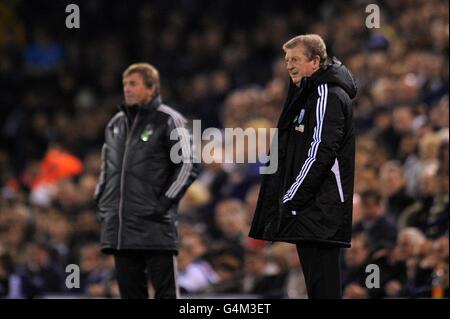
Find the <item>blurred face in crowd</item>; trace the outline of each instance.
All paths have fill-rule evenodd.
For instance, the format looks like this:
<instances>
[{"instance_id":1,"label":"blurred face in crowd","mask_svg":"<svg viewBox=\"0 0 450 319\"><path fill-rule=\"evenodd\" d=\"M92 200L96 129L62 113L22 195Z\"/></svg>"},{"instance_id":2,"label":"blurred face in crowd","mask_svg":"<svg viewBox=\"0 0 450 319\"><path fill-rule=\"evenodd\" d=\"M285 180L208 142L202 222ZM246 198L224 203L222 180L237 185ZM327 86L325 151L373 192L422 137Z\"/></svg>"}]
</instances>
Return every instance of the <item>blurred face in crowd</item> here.
<instances>
[{"instance_id":1,"label":"blurred face in crowd","mask_svg":"<svg viewBox=\"0 0 450 319\"><path fill-rule=\"evenodd\" d=\"M150 102L155 93L155 87L147 87L145 84L144 79L142 75L138 73L132 73L123 79L123 90L125 101L127 105L144 104Z\"/></svg>"},{"instance_id":2,"label":"blurred face in crowd","mask_svg":"<svg viewBox=\"0 0 450 319\"><path fill-rule=\"evenodd\" d=\"M403 188L405 184L405 179L401 167L393 165L387 164L381 169L381 183L385 186L381 190L384 196L392 196Z\"/></svg>"},{"instance_id":3,"label":"blurred face in crowd","mask_svg":"<svg viewBox=\"0 0 450 319\"><path fill-rule=\"evenodd\" d=\"M408 132L412 127L414 119L414 116L411 109L407 106L403 106L394 110L393 115L393 125L396 131L402 134Z\"/></svg>"},{"instance_id":4,"label":"blurred face in crowd","mask_svg":"<svg viewBox=\"0 0 450 319\"><path fill-rule=\"evenodd\" d=\"M319 69L320 61L319 57L317 56L310 60L305 54L304 46L300 45L291 49L286 49L285 59L286 65L287 70L293 82L299 87L300 82L303 77L308 77L312 75L316 71Z\"/></svg>"},{"instance_id":5,"label":"blurred face in crowd","mask_svg":"<svg viewBox=\"0 0 450 319\"><path fill-rule=\"evenodd\" d=\"M357 236L352 239L352 244L351 248L346 250L345 255L345 261L348 267L349 267L353 268L362 266L366 260L369 254L369 252L366 246L365 245L363 237L359 236Z\"/></svg>"},{"instance_id":6,"label":"blurred face in crowd","mask_svg":"<svg viewBox=\"0 0 450 319\"><path fill-rule=\"evenodd\" d=\"M218 227L222 232L225 237L229 238L233 238L241 236L247 231L248 223L245 217L246 213L243 206L240 202L233 200L226 200L218 204L215 214L215 222Z\"/></svg>"},{"instance_id":7,"label":"blurred face in crowd","mask_svg":"<svg viewBox=\"0 0 450 319\"><path fill-rule=\"evenodd\" d=\"M245 256L244 264L244 268L247 273L256 274L263 274L266 267L266 261L262 253L258 252L248 252Z\"/></svg>"},{"instance_id":8,"label":"blurred face in crowd","mask_svg":"<svg viewBox=\"0 0 450 319\"><path fill-rule=\"evenodd\" d=\"M26 262L28 267L32 268L34 270L40 267L46 266L49 262L50 258L49 254L46 250L39 246L32 243L31 243L27 245L25 252L25 256Z\"/></svg>"},{"instance_id":9,"label":"blurred face in crowd","mask_svg":"<svg viewBox=\"0 0 450 319\"><path fill-rule=\"evenodd\" d=\"M420 253L421 247L425 244L426 240L423 234L417 229L407 228L402 231L399 235L398 240L398 246L399 252L403 259L407 259L415 257L416 255Z\"/></svg>"},{"instance_id":10,"label":"blurred face in crowd","mask_svg":"<svg viewBox=\"0 0 450 319\"><path fill-rule=\"evenodd\" d=\"M362 206L361 206L363 214L364 220L371 220L375 219L382 214L383 209L382 204L377 202L374 198L366 198L362 200Z\"/></svg>"},{"instance_id":11,"label":"blurred face in crowd","mask_svg":"<svg viewBox=\"0 0 450 319\"><path fill-rule=\"evenodd\" d=\"M387 112L379 112L379 113L375 115L374 122L375 126L380 129L383 130L387 129L391 123L391 118L389 113Z\"/></svg>"},{"instance_id":12,"label":"blurred face in crowd","mask_svg":"<svg viewBox=\"0 0 450 319\"><path fill-rule=\"evenodd\" d=\"M87 272L91 272L100 267L101 263L100 247L96 244L88 244L81 249L81 267L82 271Z\"/></svg>"},{"instance_id":13,"label":"blurred face in crowd","mask_svg":"<svg viewBox=\"0 0 450 319\"><path fill-rule=\"evenodd\" d=\"M50 215L47 221L49 229L48 230L49 233L56 241L61 242L66 242L71 233L72 229L72 227L65 215L59 214L53 214L55 215Z\"/></svg>"},{"instance_id":14,"label":"blurred face in crowd","mask_svg":"<svg viewBox=\"0 0 450 319\"><path fill-rule=\"evenodd\" d=\"M183 247L191 253L195 259L199 258L207 252L207 248L200 235L196 234L191 234L193 235L186 236L182 238L182 241Z\"/></svg>"},{"instance_id":15,"label":"blurred face in crowd","mask_svg":"<svg viewBox=\"0 0 450 319\"><path fill-rule=\"evenodd\" d=\"M416 135L412 134L408 134L404 135L400 143L399 157L400 156L406 156L412 154L416 149L418 144L417 137Z\"/></svg>"},{"instance_id":16,"label":"blurred face in crowd","mask_svg":"<svg viewBox=\"0 0 450 319\"><path fill-rule=\"evenodd\" d=\"M191 234L186 234L181 237L180 248L178 258L178 266L180 271L185 271L188 266L193 262L207 253L208 248L201 235L193 233Z\"/></svg>"}]
</instances>

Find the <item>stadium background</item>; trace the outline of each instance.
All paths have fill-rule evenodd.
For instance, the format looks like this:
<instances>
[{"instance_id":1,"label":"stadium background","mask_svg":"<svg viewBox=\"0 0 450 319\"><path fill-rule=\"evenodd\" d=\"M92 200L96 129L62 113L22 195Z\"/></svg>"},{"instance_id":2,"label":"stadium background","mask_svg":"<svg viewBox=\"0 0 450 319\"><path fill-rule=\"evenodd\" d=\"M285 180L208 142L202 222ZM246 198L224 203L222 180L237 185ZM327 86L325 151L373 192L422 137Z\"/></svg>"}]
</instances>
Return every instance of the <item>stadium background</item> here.
<instances>
[{"instance_id":1,"label":"stadium background","mask_svg":"<svg viewBox=\"0 0 450 319\"><path fill-rule=\"evenodd\" d=\"M186 1L39 1L1 0L0 5L0 124L0 298L41 298L62 297L115 298L117 294L112 259L99 253L99 231L92 196L99 172L103 131L121 99L121 72L132 62L145 61L154 64L161 72L163 100L193 119L202 119L202 127L274 127L282 104L287 82L281 45L292 36L303 33L319 33L326 41L330 55L338 56L355 74L360 89L354 105L357 142L353 246L342 255L344 298L411 298L448 296L448 55L449 25L448 0L411 0L377 1L381 11L381 29L368 29L365 25L367 1ZM306 293L294 247L286 244L270 244L249 239L247 235L259 187L258 164L213 164L205 165L199 180L190 188L180 206L180 232L179 277L183 297L205 297L306 298ZM81 265L81 289L67 289L65 285L65 266L72 263ZM381 289L365 289L365 266L372 263L379 265L381 273ZM71 2L79 4L81 12L81 29L67 29L65 7Z\"/></svg>"}]
</instances>

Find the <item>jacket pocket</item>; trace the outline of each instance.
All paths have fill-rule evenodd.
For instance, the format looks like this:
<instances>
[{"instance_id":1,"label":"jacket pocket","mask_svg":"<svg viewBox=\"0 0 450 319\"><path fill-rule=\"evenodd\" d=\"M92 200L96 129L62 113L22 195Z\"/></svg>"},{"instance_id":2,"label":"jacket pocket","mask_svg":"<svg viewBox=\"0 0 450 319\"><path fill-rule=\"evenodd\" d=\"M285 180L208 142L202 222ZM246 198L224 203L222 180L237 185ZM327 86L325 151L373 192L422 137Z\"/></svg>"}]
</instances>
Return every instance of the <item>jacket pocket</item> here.
<instances>
[{"instance_id":1,"label":"jacket pocket","mask_svg":"<svg viewBox=\"0 0 450 319\"><path fill-rule=\"evenodd\" d=\"M339 163L338 159L336 158L333 166L331 170L333 172L335 179L340 202L343 203L344 201L343 189L342 185L340 172Z\"/></svg>"},{"instance_id":2,"label":"jacket pocket","mask_svg":"<svg viewBox=\"0 0 450 319\"><path fill-rule=\"evenodd\" d=\"M343 204L345 200L339 171L338 164L334 164L332 169L328 173L321 186L317 195L316 202L323 205L335 205L339 206Z\"/></svg>"},{"instance_id":3,"label":"jacket pocket","mask_svg":"<svg viewBox=\"0 0 450 319\"><path fill-rule=\"evenodd\" d=\"M305 193L304 199L303 197L302 200L298 200L294 199L290 200L285 204L281 205L282 214L285 216L294 217L298 216L302 216L309 212L314 204L315 195L311 193L307 192L303 192Z\"/></svg>"}]
</instances>

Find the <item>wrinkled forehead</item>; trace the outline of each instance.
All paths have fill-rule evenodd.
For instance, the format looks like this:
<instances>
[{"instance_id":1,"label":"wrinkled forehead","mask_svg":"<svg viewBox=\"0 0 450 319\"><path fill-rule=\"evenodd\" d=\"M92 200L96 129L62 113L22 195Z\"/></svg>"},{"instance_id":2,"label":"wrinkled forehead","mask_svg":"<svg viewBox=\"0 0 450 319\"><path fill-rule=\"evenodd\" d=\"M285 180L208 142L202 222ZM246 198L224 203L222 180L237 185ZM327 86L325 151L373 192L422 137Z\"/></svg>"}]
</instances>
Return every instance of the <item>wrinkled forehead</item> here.
<instances>
[{"instance_id":1,"label":"wrinkled forehead","mask_svg":"<svg viewBox=\"0 0 450 319\"><path fill-rule=\"evenodd\" d=\"M124 83L127 82L138 82L138 83L144 80L143 75L138 72L133 72L124 77L123 78L122 82Z\"/></svg>"},{"instance_id":2,"label":"wrinkled forehead","mask_svg":"<svg viewBox=\"0 0 450 319\"><path fill-rule=\"evenodd\" d=\"M300 44L292 48L289 48L285 50L285 59L287 60L293 57L301 57L305 56L304 52L304 48L303 45Z\"/></svg>"}]
</instances>

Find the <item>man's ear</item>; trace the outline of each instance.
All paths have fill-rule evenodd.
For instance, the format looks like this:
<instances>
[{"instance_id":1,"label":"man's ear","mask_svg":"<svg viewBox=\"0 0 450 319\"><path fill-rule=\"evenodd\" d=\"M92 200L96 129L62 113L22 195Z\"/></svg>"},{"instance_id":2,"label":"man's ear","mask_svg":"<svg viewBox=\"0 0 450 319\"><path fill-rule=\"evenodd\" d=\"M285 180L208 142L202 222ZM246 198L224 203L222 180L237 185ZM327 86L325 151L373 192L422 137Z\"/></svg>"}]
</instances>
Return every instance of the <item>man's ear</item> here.
<instances>
[{"instance_id":1,"label":"man's ear","mask_svg":"<svg viewBox=\"0 0 450 319\"><path fill-rule=\"evenodd\" d=\"M150 87L147 89L150 97L154 97L156 94L156 88L157 87L154 86Z\"/></svg>"},{"instance_id":2,"label":"man's ear","mask_svg":"<svg viewBox=\"0 0 450 319\"><path fill-rule=\"evenodd\" d=\"M320 68L320 57L316 55L314 58L314 67Z\"/></svg>"}]
</instances>

